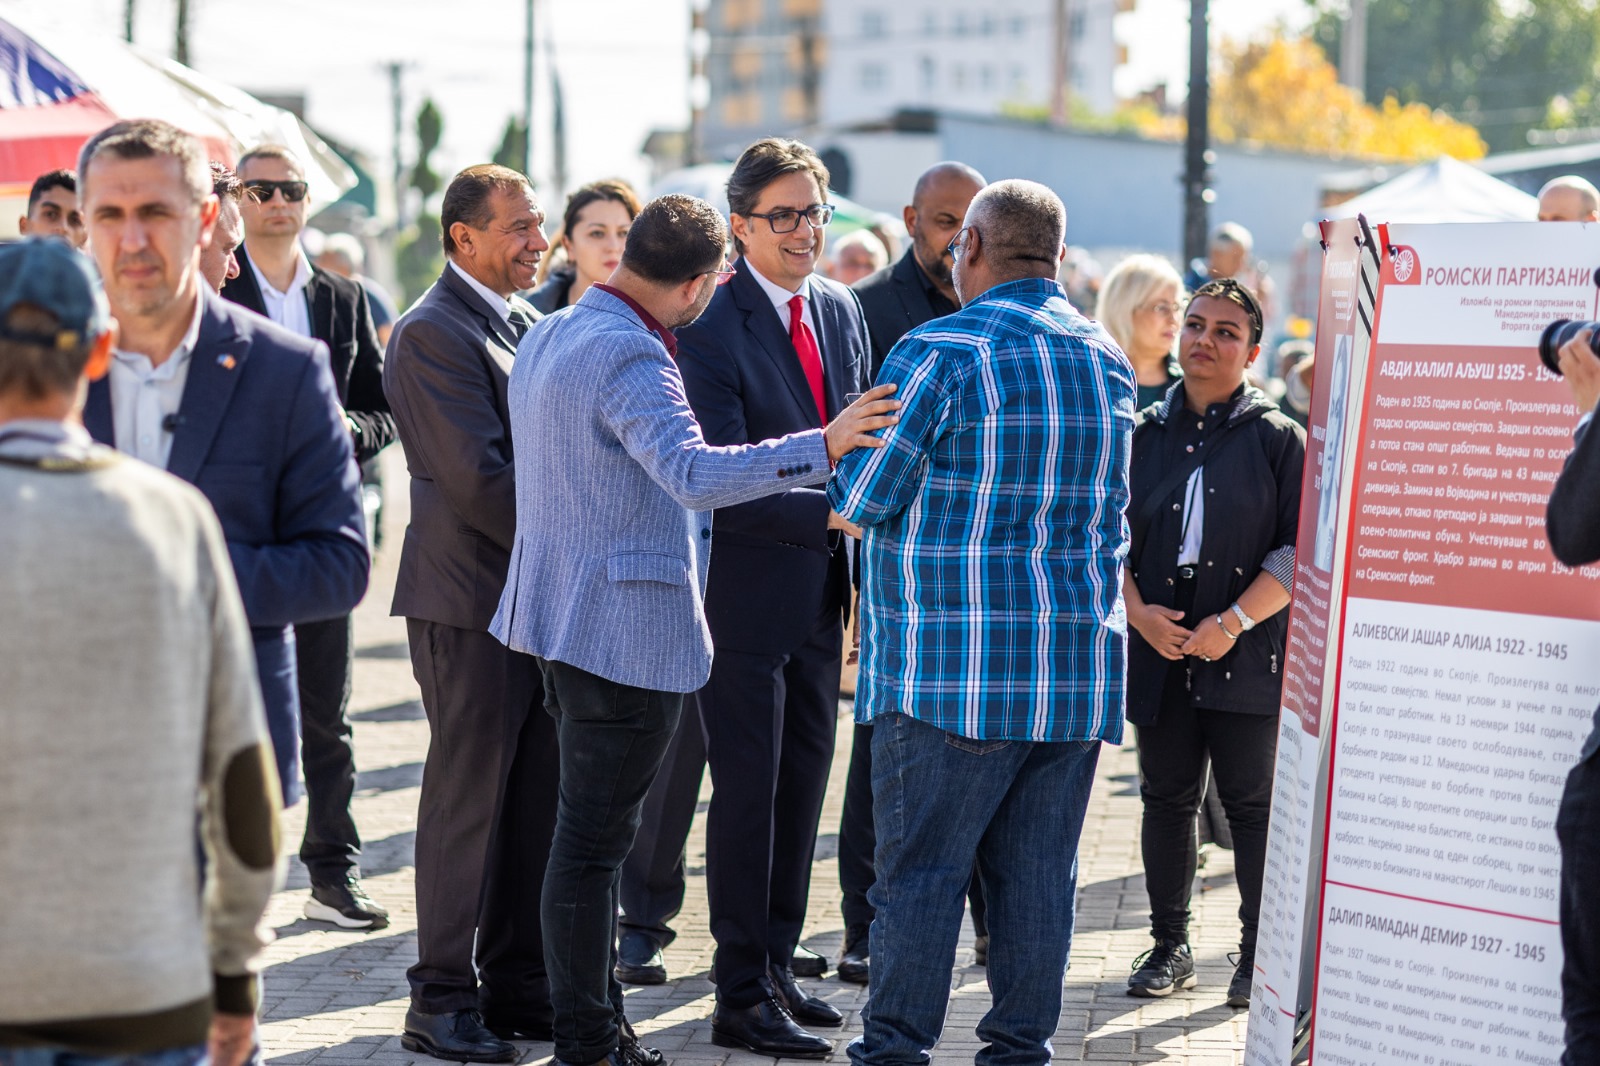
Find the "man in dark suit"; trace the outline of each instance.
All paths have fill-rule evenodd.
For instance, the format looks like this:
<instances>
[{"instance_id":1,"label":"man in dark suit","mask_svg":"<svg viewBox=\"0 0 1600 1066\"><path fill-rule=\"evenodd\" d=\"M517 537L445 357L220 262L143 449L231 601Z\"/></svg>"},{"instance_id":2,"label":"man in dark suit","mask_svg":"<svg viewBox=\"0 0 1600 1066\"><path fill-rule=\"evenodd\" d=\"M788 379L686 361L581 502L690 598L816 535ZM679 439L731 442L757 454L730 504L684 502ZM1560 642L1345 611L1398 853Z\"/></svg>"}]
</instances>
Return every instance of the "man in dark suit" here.
<instances>
[{"instance_id":1,"label":"man in dark suit","mask_svg":"<svg viewBox=\"0 0 1600 1066\"><path fill-rule=\"evenodd\" d=\"M903 218L913 243L899 261L854 285L869 326L873 349L872 373L875 378L889 350L912 328L960 309L951 276L952 260L947 247L963 224L968 205L985 184L983 176L966 164L942 161L925 171L916 182L911 203L903 209ZM871 723L854 725L839 837L838 871L842 893L841 908L846 930L837 971L840 979L865 985L869 976L869 930L875 912L866 897L875 879L874 855L875 843L871 781ZM975 877L971 893L972 915L980 945L986 947L987 936L981 890Z\"/></svg>"},{"instance_id":2,"label":"man in dark suit","mask_svg":"<svg viewBox=\"0 0 1600 1066\"><path fill-rule=\"evenodd\" d=\"M1600 1062L1600 913L1595 905L1600 884L1600 752L1600 710L1596 710L1594 727L1568 776L1558 811L1556 827L1561 853L1559 912L1563 953L1562 984L1565 1041L1564 1066ZM1600 360L1590 347L1590 334L1585 330L1561 348L1559 364L1581 416L1572 450L1553 489L1547 512L1548 540L1557 559L1573 568L1600 560L1600 431L1595 424L1595 410L1600 397Z\"/></svg>"},{"instance_id":3,"label":"man in dark suit","mask_svg":"<svg viewBox=\"0 0 1600 1066\"><path fill-rule=\"evenodd\" d=\"M843 626L850 599L850 568L843 530L817 478L784 493L716 511L705 608L716 653L709 681L697 697L714 791L707 822L710 923L716 941L714 1042L783 1057L822 1057L832 1046L796 1023L837 1027L843 1019L833 1007L800 991L790 967L804 920L816 830L832 756L837 719ZM822 426L867 384L869 346L860 306L850 290L813 273L831 211L826 202L828 171L810 148L795 141L767 138L745 150L728 180L731 227L741 258L731 282L717 293L702 318L679 332L679 363L690 403L711 445L744 444Z\"/></svg>"},{"instance_id":4,"label":"man in dark suit","mask_svg":"<svg viewBox=\"0 0 1600 1066\"><path fill-rule=\"evenodd\" d=\"M542 233L543 214L524 175L501 166L481 164L456 174L445 194L440 217L447 263L439 279L396 324L382 374L411 476L411 518L403 544L392 611L406 617L411 656L431 734L415 833L419 961L408 972L412 993L402 1041L407 1049L462 1062L510 1061L518 1052L504 1037L551 1038L551 1009L537 904L554 828L559 766L554 724L546 713L536 659L508 649L487 632L506 580L515 527L512 439L507 404L507 381L519 339L538 314L514 293L529 288L547 242Z\"/></svg>"},{"instance_id":5,"label":"man in dark suit","mask_svg":"<svg viewBox=\"0 0 1600 1066\"><path fill-rule=\"evenodd\" d=\"M238 273L221 287L222 296L299 334L322 342L328 349L336 389L360 464L394 440L394 424L382 386L382 357L363 288L311 265L299 244L310 203L303 165L286 147L270 145L253 149L241 158L237 173L244 192L239 205L246 243L235 252ZM361 842L351 809L356 780L352 727L347 716L353 669L352 623L349 614L296 627L303 763L307 801L306 825L299 855L310 873L311 894L304 906L304 916L348 928L382 929L388 925L388 911L371 900L361 885L357 863Z\"/></svg>"},{"instance_id":6,"label":"man in dark suit","mask_svg":"<svg viewBox=\"0 0 1600 1066\"><path fill-rule=\"evenodd\" d=\"M897 262L854 284L872 337L872 377L876 376L889 350L905 333L931 319L955 312L960 308L951 277L952 260L946 248L962 225L967 207L986 181L974 168L959 162L940 162L924 172L915 185L911 204L903 208L903 218L912 244Z\"/></svg>"},{"instance_id":7,"label":"man in dark suit","mask_svg":"<svg viewBox=\"0 0 1600 1066\"><path fill-rule=\"evenodd\" d=\"M364 594L370 567L351 440L338 405L324 347L287 332L207 292L199 270L200 249L211 239L218 208L203 150L194 137L156 119L117 122L86 142L80 157L80 186L94 254L120 334L111 372L89 389L84 424L97 439L190 481L204 493L220 518L252 631L267 717L286 800L298 799L299 720L293 626L347 614Z\"/></svg>"}]
</instances>

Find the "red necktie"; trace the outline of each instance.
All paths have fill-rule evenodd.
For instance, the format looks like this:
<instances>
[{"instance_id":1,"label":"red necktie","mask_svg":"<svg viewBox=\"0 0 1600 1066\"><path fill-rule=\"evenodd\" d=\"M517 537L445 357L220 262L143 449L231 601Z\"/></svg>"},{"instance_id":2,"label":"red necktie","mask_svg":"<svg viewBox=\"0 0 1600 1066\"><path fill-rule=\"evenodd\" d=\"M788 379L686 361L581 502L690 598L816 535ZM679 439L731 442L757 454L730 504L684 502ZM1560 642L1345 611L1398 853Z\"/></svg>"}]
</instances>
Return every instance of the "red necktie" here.
<instances>
[{"instance_id":1,"label":"red necktie","mask_svg":"<svg viewBox=\"0 0 1600 1066\"><path fill-rule=\"evenodd\" d=\"M823 379L823 369L819 350L812 333L803 320L804 297L797 294L789 301L790 317L790 337L814 399L820 420L819 425L826 425L827 411Z\"/></svg>"}]
</instances>

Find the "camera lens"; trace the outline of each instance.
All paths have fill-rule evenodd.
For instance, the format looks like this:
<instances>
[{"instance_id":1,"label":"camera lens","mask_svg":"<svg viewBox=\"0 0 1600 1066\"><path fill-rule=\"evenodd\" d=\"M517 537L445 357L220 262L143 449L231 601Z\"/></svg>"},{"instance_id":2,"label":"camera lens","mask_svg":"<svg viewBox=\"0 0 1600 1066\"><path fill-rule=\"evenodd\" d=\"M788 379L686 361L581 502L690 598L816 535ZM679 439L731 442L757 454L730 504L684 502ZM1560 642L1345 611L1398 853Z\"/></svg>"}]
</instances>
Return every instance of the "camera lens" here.
<instances>
[{"instance_id":1,"label":"camera lens","mask_svg":"<svg viewBox=\"0 0 1600 1066\"><path fill-rule=\"evenodd\" d=\"M1586 329L1591 330L1590 349L1600 358L1600 323L1579 320L1557 319L1544 329L1539 342L1539 356L1545 367L1556 376L1563 376L1559 365L1559 350L1579 333Z\"/></svg>"}]
</instances>

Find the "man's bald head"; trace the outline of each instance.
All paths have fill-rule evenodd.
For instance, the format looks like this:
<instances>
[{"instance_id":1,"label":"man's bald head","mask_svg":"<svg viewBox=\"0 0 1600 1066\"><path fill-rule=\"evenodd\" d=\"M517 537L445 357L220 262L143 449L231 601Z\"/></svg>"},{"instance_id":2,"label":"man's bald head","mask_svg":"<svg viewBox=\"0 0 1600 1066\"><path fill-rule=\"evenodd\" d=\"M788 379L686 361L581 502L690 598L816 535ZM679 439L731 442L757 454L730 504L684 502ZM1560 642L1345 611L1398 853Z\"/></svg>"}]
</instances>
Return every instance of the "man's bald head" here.
<instances>
[{"instance_id":1,"label":"man's bald head","mask_svg":"<svg viewBox=\"0 0 1600 1066\"><path fill-rule=\"evenodd\" d=\"M951 301L957 300L951 279L951 260L945 249L962 224L972 199L986 183L982 175L973 168L963 163L946 161L936 164L925 171L916 183L911 204L903 209L903 219L912 243L912 254L925 275Z\"/></svg>"},{"instance_id":2,"label":"man's bald head","mask_svg":"<svg viewBox=\"0 0 1600 1066\"><path fill-rule=\"evenodd\" d=\"M1554 178L1541 189L1538 199L1538 220L1543 221L1580 221L1585 222L1600 221L1600 193L1592 183L1577 175L1567 175Z\"/></svg>"},{"instance_id":3,"label":"man's bald head","mask_svg":"<svg viewBox=\"0 0 1600 1066\"><path fill-rule=\"evenodd\" d=\"M924 171L917 181L913 191L912 206L920 211L931 198L958 191L964 194L967 201L988 183L975 168L961 162L947 161L938 163Z\"/></svg>"}]
</instances>

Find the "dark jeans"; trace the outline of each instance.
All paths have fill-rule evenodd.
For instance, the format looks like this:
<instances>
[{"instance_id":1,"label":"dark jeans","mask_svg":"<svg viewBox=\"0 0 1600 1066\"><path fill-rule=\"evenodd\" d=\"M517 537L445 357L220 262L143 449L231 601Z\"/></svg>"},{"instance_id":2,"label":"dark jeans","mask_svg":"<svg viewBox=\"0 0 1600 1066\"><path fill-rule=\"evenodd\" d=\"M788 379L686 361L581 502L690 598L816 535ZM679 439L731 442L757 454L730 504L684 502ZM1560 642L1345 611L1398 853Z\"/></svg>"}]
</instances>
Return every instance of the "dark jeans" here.
<instances>
[{"instance_id":1,"label":"dark jeans","mask_svg":"<svg viewBox=\"0 0 1600 1066\"><path fill-rule=\"evenodd\" d=\"M350 808L356 782L352 729L347 714L352 685L353 658L351 616L296 625L298 684L302 723L301 749L307 801L306 822L300 857L315 883L337 884L356 871L361 842Z\"/></svg>"},{"instance_id":2,"label":"dark jeans","mask_svg":"<svg viewBox=\"0 0 1600 1066\"><path fill-rule=\"evenodd\" d=\"M1242 949L1254 951L1265 857L1278 720L1275 716L1219 711L1190 707L1183 669L1171 669L1158 720L1155 726L1136 727L1143 817L1141 848L1152 915L1153 937L1187 942L1190 898L1197 865L1196 816L1204 795L1206 757L1233 837L1236 878L1241 897Z\"/></svg>"},{"instance_id":3,"label":"dark jeans","mask_svg":"<svg viewBox=\"0 0 1600 1066\"><path fill-rule=\"evenodd\" d=\"M556 828L543 883L540 911L553 1009L556 1059L566 1063L591 1064L617 1050L623 991L613 974L616 959L614 927L618 904L620 869L634 842L644 798L656 775L681 714L683 695L621 685L561 662L541 659L546 708L556 725L561 755L561 783Z\"/></svg>"},{"instance_id":4,"label":"dark jeans","mask_svg":"<svg viewBox=\"0 0 1600 1066\"><path fill-rule=\"evenodd\" d=\"M1588 1066L1600 1062L1600 903L1600 782L1600 754L1593 754L1576 764L1569 774L1560 803L1556 825L1561 851L1560 888L1560 930L1564 956L1561 978L1563 999L1562 1011L1566 1026L1566 1048L1561 1061L1565 1066Z\"/></svg>"},{"instance_id":5,"label":"dark jeans","mask_svg":"<svg viewBox=\"0 0 1600 1066\"><path fill-rule=\"evenodd\" d=\"M620 897L622 912L619 923L621 933L638 932L648 936L662 948L674 940L676 933L668 924L681 912L686 890L686 845L697 806L706 763L704 738L697 714L682 715L660 769L644 800L639 830L621 872Z\"/></svg>"},{"instance_id":6,"label":"dark jeans","mask_svg":"<svg viewBox=\"0 0 1600 1066\"><path fill-rule=\"evenodd\" d=\"M870 723L857 723L854 728L839 834L837 862L842 893L841 912L846 928L846 949L855 946L849 939L850 931L869 927L875 914L867 896L876 878L874 857L876 841L873 819L872 786L872 727ZM967 897L975 934L982 937L988 934L982 884L978 870L975 866Z\"/></svg>"},{"instance_id":7,"label":"dark jeans","mask_svg":"<svg viewBox=\"0 0 1600 1066\"><path fill-rule=\"evenodd\" d=\"M987 973L993 1004L975 1031L985 1046L974 1056L977 1066L1046 1066L1051 1058L1049 1039L1058 1027L1073 925L1079 838L1100 748L1099 740L1050 743L967 739L896 712L876 718L873 730L873 785L878 839L869 996L862 1013L863 1034L847 1048L853 1066L925 1066L945 1023L963 900L975 861L982 861L992 934Z\"/></svg>"}]
</instances>

